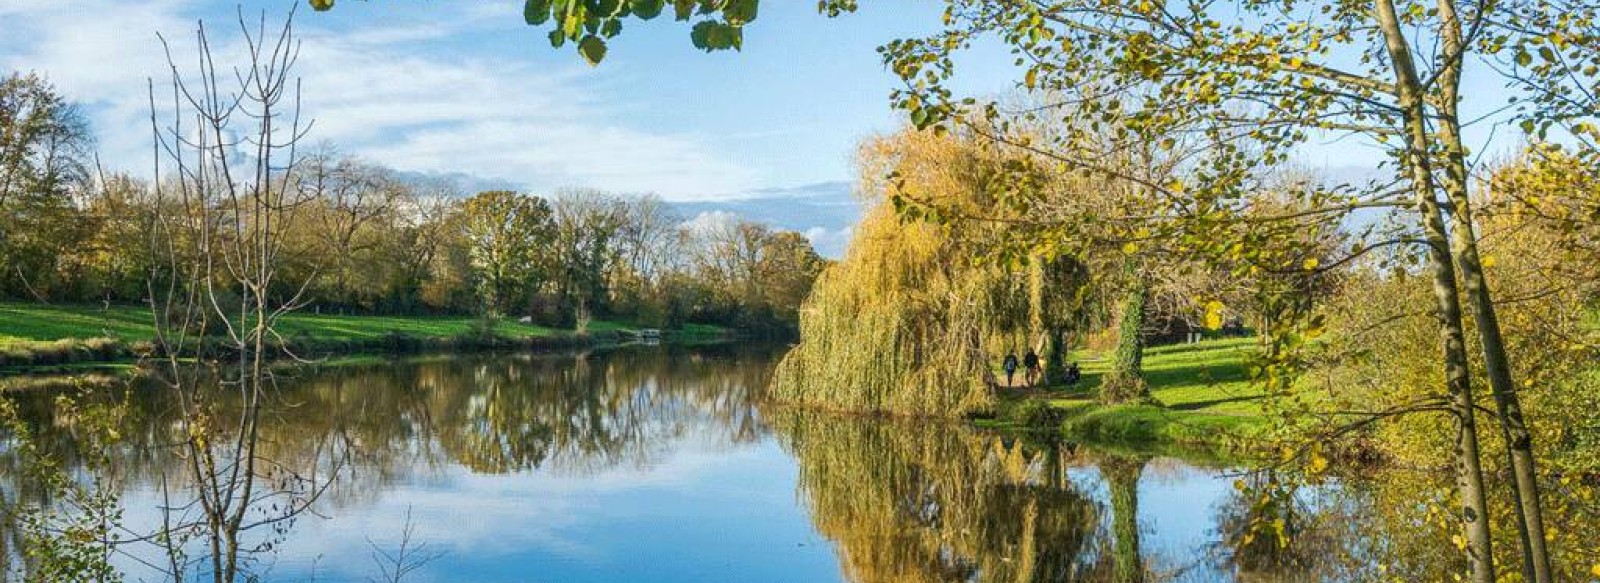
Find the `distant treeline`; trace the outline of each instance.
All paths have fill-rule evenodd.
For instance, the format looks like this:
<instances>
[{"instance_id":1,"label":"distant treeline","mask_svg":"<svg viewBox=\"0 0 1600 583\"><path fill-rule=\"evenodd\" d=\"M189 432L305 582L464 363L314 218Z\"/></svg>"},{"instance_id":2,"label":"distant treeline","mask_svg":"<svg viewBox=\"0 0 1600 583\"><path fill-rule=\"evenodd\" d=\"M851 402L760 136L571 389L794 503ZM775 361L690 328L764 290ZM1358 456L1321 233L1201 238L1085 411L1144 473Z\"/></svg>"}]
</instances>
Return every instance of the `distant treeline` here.
<instances>
[{"instance_id":1,"label":"distant treeline","mask_svg":"<svg viewBox=\"0 0 1600 583\"><path fill-rule=\"evenodd\" d=\"M269 215L290 223L270 293L309 312L404 314L481 314L570 328L594 318L625 320L648 326L674 327L691 322L725 325L760 334L793 333L798 306L824 262L802 235L743 220L686 221L655 196L633 197L573 189L542 198L503 190L470 194L451 181L417 178L322 147L276 172L285 207ZM91 130L79 110L35 74L0 77L0 298L55 302L142 303L151 295L150 282L171 281L186 262L173 260L171 224L187 218L199 193L184 192L183 181L152 182L98 169ZM249 225L254 218L217 207L204 221ZM202 171L168 168L163 173Z\"/></svg>"}]
</instances>

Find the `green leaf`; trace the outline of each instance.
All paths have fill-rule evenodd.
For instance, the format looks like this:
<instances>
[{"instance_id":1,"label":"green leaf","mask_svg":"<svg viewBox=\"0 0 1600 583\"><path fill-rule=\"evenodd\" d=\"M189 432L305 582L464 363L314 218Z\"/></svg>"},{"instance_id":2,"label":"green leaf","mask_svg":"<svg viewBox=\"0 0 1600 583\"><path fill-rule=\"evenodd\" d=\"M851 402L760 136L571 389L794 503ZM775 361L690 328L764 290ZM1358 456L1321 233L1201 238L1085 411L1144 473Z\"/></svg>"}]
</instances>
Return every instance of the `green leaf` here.
<instances>
[{"instance_id":1,"label":"green leaf","mask_svg":"<svg viewBox=\"0 0 1600 583\"><path fill-rule=\"evenodd\" d=\"M665 5L665 0L631 0L630 5L634 15L643 20L649 20L654 18L661 13Z\"/></svg>"},{"instance_id":2,"label":"green leaf","mask_svg":"<svg viewBox=\"0 0 1600 583\"><path fill-rule=\"evenodd\" d=\"M929 115L926 109L922 108L916 108L911 111L910 117L913 124L915 126L919 129L925 128L929 119Z\"/></svg>"},{"instance_id":3,"label":"green leaf","mask_svg":"<svg viewBox=\"0 0 1600 583\"><path fill-rule=\"evenodd\" d=\"M587 35L579 41L578 48L579 52L588 63L592 66L598 65L604 58L607 52L607 47L605 41L598 37L593 35Z\"/></svg>"},{"instance_id":4,"label":"green leaf","mask_svg":"<svg viewBox=\"0 0 1600 583\"><path fill-rule=\"evenodd\" d=\"M706 37L706 41L709 49L714 50L719 50L728 48L731 43L726 25L719 23L712 22L707 30Z\"/></svg>"},{"instance_id":5,"label":"green leaf","mask_svg":"<svg viewBox=\"0 0 1600 583\"><path fill-rule=\"evenodd\" d=\"M548 34L549 42L553 48L559 48L563 46L566 40L566 36L564 35L563 31L558 29L559 30L551 30Z\"/></svg>"},{"instance_id":6,"label":"green leaf","mask_svg":"<svg viewBox=\"0 0 1600 583\"><path fill-rule=\"evenodd\" d=\"M675 19L679 21L686 21L692 16L695 4L695 0L673 0L675 15Z\"/></svg>"},{"instance_id":7,"label":"green leaf","mask_svg":"<svg viewBox=\"0 0 1600 583\"><path fill-rule=\"evenodd\" d=\"M698 22L691 30L691 40L696 47L709 52L734 48L740 48L742 44L742 33L741 29L720 22L709 20Z\"/></svg>"},{"instance_id":8,"label":"green leaf","mask_svg":"<svg viewBox=\"0 0 1600 583\"><path fill-rule=\"evenodd\" d=\"M757 17L758 13L759 0L729 0L723 10L723 19L731 25L740 25L754 21Z\"/></svg>"},{"instance_id":9,"label":"green leaf","mask_svg":"<svg viewBox=\"0 0 1600 583\"><path fill-rule=\"evenodd\" d=\"M708 39L709 30L715 24L709 21L702 21L694 26L691 30L690 38L693 45L697 48L708 51L711 50Z\"/></svg>"},{"instance_id":10,"label":"green leaf","mask_svg":"<svg viewBox=\"0 0 1600 583\"><path fill-rule=\"evenodd\" d=\"M623 0L596 0L591 10L594 14L605 17L617 16L621 11L623 4Z\"/></svg>"},{"instance_id":11,"label":"green leaf","mask_svg":"<svg viewBox=\"0 0 1600 583\"><path fill-rule=\"evenodd\" d=\"M527 24L532 25L541 25L548 21L551 13L551 5L550 0L526 0L524 8L524 17Z\"/></svg>"},{"instance_id":12,"label":"green leaf","mask_svg":"<svg viewBox=\"0 0 1600 583\"><path fill-rule=\"evenodd\" d=\"M316 11L326 11L332 8L335 0L309 0L310 6Z\"/></svg>"}]
</instances>

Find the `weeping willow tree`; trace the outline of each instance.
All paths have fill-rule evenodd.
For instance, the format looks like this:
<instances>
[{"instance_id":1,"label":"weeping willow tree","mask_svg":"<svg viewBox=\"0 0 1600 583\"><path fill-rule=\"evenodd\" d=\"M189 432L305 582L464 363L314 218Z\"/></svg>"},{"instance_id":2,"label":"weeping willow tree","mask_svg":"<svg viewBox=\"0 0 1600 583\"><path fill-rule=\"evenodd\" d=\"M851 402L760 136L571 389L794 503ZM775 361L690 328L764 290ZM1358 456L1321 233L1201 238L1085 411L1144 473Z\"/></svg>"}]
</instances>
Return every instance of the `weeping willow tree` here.
<instances>
[{"instance_id":1,"label":"weeping willow tree","mask_svg":"<svg viewBox=\"0 0 1600 583\"><path fill-rule=\"evenodd\" d=\"M1064 359L1063 334L1079 290L1068 259L1021 250L1007 240L1007 226L1019 216L1003 204L1011 190L1044 188L1050 178L959 136L906 132L868 142L861 150L863 191L871 204L844 258L821 274L800 314L801 343L778 365L772 395L777 401L829 409L914 415L955 416L986 412L994 406L992 366L1004 351L1029 349L1054 355L1052 367ZM944 215L926 215L927 206L906 203L911 198L937 201Z\"/></svg>"},{"instance_id":2,"label":"weeping willow tree","mask_svg":"<svg viewBox=\"0 0 1600 583\"><path fill-rule=\"evenodd\" d=\"M1099 555L1106 535L1100 527L1103 508L1074 487L1067 475L1073 454L1062 446L1031 448L959 426L929 426L841 418L786 409L773 416L773 426L782 443L798 460L800 493L819 532L838 545L839 561L848 580L861 583L959 581L986 582L1104 580L1111 568Z\"/></svg>"}]
</instances>

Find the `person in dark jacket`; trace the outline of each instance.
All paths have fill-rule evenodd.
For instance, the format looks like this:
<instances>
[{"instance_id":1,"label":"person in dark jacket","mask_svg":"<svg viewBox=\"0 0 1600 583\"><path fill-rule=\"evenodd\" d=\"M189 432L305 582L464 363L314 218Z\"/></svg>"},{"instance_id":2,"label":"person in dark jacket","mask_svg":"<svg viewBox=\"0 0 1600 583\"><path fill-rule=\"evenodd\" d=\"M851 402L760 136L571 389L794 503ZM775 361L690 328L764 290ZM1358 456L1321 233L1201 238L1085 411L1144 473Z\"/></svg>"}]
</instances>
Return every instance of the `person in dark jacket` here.
<instances>
[{"instance_id":1,"label":"person in dark jacket","mask_svg":"<svg viewBox=\"0 0 1600 583\"><path fill-rule=\"evenodd\" d=\"M1070 386L1075 386L1081 379L1081 370L1078 363L1073 362L1065 372L1065 377L1066 383Z\"/></svg>"},{"instance_id":2,"label":"person in dark jacket","mask_svg":"<svg viewBox=\"0 0 1600 583\"><path fill-rule=\"evenodd\" d=\"M1002 366L1006 375L1006 386L1011 387L1014 383L1014 374L1018 366L1018 359L1013 350L1006 355L1003 360Z\"/></svg>"}]
</instances>

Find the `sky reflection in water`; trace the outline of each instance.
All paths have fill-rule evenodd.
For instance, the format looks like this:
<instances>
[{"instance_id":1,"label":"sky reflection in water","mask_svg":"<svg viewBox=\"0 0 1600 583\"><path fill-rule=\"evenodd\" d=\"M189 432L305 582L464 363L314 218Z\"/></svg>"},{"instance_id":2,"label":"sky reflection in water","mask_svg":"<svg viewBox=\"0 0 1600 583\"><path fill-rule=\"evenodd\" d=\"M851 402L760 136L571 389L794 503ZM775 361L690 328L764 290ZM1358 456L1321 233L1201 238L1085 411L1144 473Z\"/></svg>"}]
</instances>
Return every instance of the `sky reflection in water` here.
<instances>
[{"instance_id":1,"label":"sky reflection in water","mask_svg":"<svg viewBox=\"0 0 1600 583\"><path fill-rule=\"evenodd\" d=\"M1239 519L1251 509L1229 473L1165 458L1104 453L1067 444L1025 443L957 425L830 417L773 408L759 403L776 349L655 347L567 355L440 357L306 370L289 382L264 434L263 452L281 460L316 460L315 444L349 452L351 462L318 508L321 516L304 516L251 570L269 581L350 581L379 576L373 548L396 549L409 516L426 553L441 553L407 581L861 581L1024 580L1226 581L1243 571L1279 572L1274 580L1359 580L1371 549L1356 536L1307 536L1321 546L1284 552L1241 545ZM124 497L129 525L157 526L160 470L177 473L170 457L147 455L125 461L136 485ZM1293 518L1299 530L1350 528L1361 501L1325 503L1304 490L1291 496L1311 515ZM135 400L142 433L157 435L167 413L159 393L143 392ZM131 557L122 559L132 581L154 576ZM159 560L156 548L129 549L132 557Z\"/></svg>"}]
</instances>

